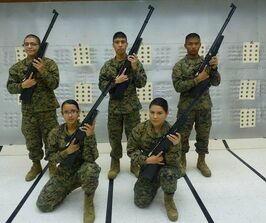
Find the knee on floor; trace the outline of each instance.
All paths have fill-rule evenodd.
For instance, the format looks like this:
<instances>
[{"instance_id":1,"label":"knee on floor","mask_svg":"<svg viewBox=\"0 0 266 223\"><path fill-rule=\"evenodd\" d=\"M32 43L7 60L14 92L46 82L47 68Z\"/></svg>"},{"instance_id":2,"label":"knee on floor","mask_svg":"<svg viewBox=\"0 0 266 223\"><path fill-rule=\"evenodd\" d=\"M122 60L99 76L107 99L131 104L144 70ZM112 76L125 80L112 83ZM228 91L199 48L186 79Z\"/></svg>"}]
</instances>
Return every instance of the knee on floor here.
<instances>
[{"instance_id":1,"label":"knee on floor","mask_svg":"<svg viewBox=\"0 0 266 223\"><path fill-rule=\"evenodd\" d=\"M41 212L52 212L54 209L54 207L48 205L37 201L36 205Z\"/></svg>"},{"instance_id":2,"label":"knee on floor","mask_svg":"<svg viewBox=\"0 0 266 223\"><path fill-rule=\"evenodd\" d=\"M145 208L149 206L150 204L150 202L149 201L145 201L136 199L134 201L135 205L139 207L140 208Z\"/></svg>"}]
</instances>

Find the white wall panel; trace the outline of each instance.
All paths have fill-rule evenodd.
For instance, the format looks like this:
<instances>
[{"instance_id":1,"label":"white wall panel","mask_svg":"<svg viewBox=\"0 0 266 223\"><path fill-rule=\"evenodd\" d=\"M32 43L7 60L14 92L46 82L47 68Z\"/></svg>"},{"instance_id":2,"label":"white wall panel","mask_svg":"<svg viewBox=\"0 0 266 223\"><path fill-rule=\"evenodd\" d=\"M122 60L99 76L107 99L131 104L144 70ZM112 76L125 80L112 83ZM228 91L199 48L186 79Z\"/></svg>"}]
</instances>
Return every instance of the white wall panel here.
<instances>
[{"instance_id":1,"label":"white wall panel","mask_svg":"<svg viewBox=\"0 0 266 223\"><path fill-rule=\"evenodd\" d=\"M130 1L43 3L0 4L0 25L1 29L0 44L0 100L1 104L0 115L0 124L3 128L0 137L0 144L19 143L25 143L20 130L21 119L20 108L17 99L17 95L10 95L6 89L6 83L9 67L16 62L16 48L21 46L24 36L29 33L34 33L42 38L52 17L52 9L56 9L60 14L48 39L49 45L46 55L56 61L59 66L61 81L56 93L60 103L66 99L75 98L75 84L90 84L91 98L92 103L96 101L100 93L98 86L99 71L104 62L115 54L112 48L112 36L117 31L123 31L128 35L129 46L131 46L139 30L148 11L148 5L153 4L155 10L143 34L143 43L150 48L150 63L144 64L148 77L148 82L152 83L152 97L163 97L168 100L170 107L169 122L174 123L177 110L178 95L174 90L171 79L172 68L176 62L184 56L186 52L183 46L185 36L192 31L200 34L206 53L221 27L230 9L231 1L195 0L168 0L160 1ZM211 138L240 138L265 136L266 124L266 83L265 20L266 2L262 0L249 1L245 0L233 1L237 8L229 24L224 33L225 37L218 55L219 63L219 70L222 76L222 84L218 87L214 87L210 90L213 101L213 124ZM97 118L97 137L99 142L107 142L107 108L108 96L99 107L100 113ZM243 42L260 42L259 55L259 61L255 63L242 63ZM239 100L240 82L243 80L256 80L256 92L253 100ZM89 63L81 66L74 66L73 49L79 43L89 47ZM256 122L252 128L240 128L240 109L256 109ZM80 104L82 111L88 112L93 104ZM149 102L142 102L144 114L147 110ZM59 111L58 111L59 121L63 121Z\"/></svg>"}]
</instances>

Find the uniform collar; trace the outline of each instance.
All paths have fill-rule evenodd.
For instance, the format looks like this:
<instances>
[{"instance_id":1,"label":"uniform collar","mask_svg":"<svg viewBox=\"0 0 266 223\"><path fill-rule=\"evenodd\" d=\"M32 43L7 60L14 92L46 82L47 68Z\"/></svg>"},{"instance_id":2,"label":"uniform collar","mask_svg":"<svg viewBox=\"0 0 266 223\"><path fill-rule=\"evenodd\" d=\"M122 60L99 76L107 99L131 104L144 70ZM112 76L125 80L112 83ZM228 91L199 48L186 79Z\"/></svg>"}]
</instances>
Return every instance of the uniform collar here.
<instances>
[{"instance_id":1,"label":"uniform collar","mask_svg":"<svg viewBox=\"0 0 266 223\"><path fill-rule=\"evenodd\" d=\"M169 128L169 126L168 128L169 124L166 120L163 124L160 132L159 133L155 133L152 123L151 124L150 120L148 120L147 125L147 131L148 135L152 137L153 138L159 138L165 135L167 132Z\"/></svg>"},{"instance_id":2,"label":"uniform collar","mask_svg":"<svg viewBox=\"0 0 266 223\"><path fill-rule=\"evenodd\" d=\"M65 122L63 125L64 133L68 135L69 134L67 130L67 126ZM78 128L81 124L78 120L77 123Z\"/></svg>"},{"instance_id":3,"label":"uniform collar","mask_svg":"<svg viewBox=\"0 0 266 223\"><path fill-rule=\"evenodd\" d=\"M117 61L116 56L112 59L118 63L124 62L127 58L127 54L124 60L118 60Z\"/></svg>"},{"instance_id":4,"label":"uniform collar","mask_svg":"<svg viewBox=\"0 0 266 223\"><path fill-rule=\"evenodd\" d=\"M198 56L192 59L187 57L189 56L187 54L185 57L185 61L187 64L194 65L201 63L203 59L202 57L198 55Z\"/></svg>"}]
</instances>

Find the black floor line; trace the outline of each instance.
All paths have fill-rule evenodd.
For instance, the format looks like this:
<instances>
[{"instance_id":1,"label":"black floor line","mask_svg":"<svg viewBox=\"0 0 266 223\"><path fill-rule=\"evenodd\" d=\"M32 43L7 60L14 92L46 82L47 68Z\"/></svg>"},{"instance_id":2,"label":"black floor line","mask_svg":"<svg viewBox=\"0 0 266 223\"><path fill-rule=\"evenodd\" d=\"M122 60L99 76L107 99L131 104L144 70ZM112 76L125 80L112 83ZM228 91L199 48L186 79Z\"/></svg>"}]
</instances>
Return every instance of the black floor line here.
<instances>
[{"instance_id":1,"label":"black floor line","mask_svg":"<svg viewBox=\"0 0 266 223\"><path fill-rule=\"evenodd\" d=\"M108 196L107 202L106 215L106 223L111 223L112 221L112 208L113 196L113 192L114 180L109 180Z\"/></svg>"},{"instance_id":2,"label":"black floor line","mask_svg":"<svg viewBox=\"0 0 266 223\"><path fill-rule=\"evenodd\" d=\"M197 202L203 213L205 217L208 222L209 223L214 223L214 222L208 211L205 206L201 199L196 190L193 186L187 175L185 175L184 178L192 193Z\"/></svg>"},{"instance_id":3,"label":"black floor line","mask_svg":"<svg viewBox=\"0 0 266 223\"><path fill-rule=\"evenodd\" d=\"M22 198L20 202L15 209L6 222L7 223L11 223L14 219L17 214L28 198L38 183L46 171L48 167L48 163L38 176L23 198Z\"/></svg>"},{"instance_id":4,"label":"black floor line","mask_svg":"<svg viewBox=\"0 0 266 223\"><path fill-rule=\"evenodd\" d=\"M227 140L222 140L224 144L224 145L228 152L229 152L239 160L251 170L257 175L264 181L266 182L266 178L255 169L246 162L232 151L229 147L226 141Z\"/></svg>"}]
</instances>

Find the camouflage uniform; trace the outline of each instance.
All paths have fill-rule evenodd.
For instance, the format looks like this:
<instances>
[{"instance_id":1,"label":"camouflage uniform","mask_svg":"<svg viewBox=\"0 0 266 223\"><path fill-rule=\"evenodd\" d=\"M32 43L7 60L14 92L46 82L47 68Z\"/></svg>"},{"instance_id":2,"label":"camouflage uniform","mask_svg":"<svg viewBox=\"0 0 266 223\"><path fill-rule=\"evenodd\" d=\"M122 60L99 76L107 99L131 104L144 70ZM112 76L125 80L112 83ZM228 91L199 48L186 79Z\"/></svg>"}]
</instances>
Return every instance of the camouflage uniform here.
<instances>
[{"instance_id":1,"label":"camouflage uniform","mask_svg":"<svg viewBox=\"0 0 266 223\"><path fill-rule=\"evenodd\" d=\"M194 124L195 122L196 137L196 141L195 145L197 153L202 154L207 154L208 152L209 135L212 122L211 119L211 110L212 104L210 96L209 91L204 93L204 94L197 105L193 109L188 116L188 119L185 125L180 132L182 136L182 149L183 153L189 152L189 137ZM203 61L203 58L199 56L194 59L190 59L186 56L174 65L172 75L172 79L174 87L176 91L181 93L178 106L178 110L177 117L179 117L193 100L194 98L190 94L189 90L194 87L198 84L194 77L195 72L199 67ZM209 75L210 75L211 85L216 86L220 85L220 73L216 70L208 69Z\"/></svg>"},{"instance_id":2,"label":"camouflage uniform","mask_svg":"<svg viewBox=\"0 0 266 223\"><path fill-rule=\"evenodd\" d=\"M58 68L56 64L53 60L47 58L43 58L45 69L45 73L43 74L37 73L36 78L37 82L34 92L32 96L32 100L31 104L26 104L22 102L21 111L22 109L22 124L21 129L26 141L26 145L29 152L29 158L34 161L38 161L42 159L44 154L42 148L44 142L46 151L47 149L47 140L48 134L54 127L58 126L56 111L59 105L54 93L54 89L58 88L59 82L59 73ZM8 91L12 94L18 94L22 93L22 89L21 84L25 77L24 73L27 69L27 67L33 61L27 58L11 66L9 73L9 77L7 83L7 87Z\"/></svg>"},{"instance_id":3,"label":"camouflage uniform","mask_svg":"<svg viewBox=\"0 0 266 223\"><path fill-rule=\"evenodd\" d=\"M98 153L96 140L95 135L91 135L93 136L85 137L83 142L80 146L80 151L79 155L76 159L72 167L69 167L64 164L60 164L57 168L55 175L51 177L42 190L39 196L37 201L37 205L40 210L45 212L52 211L57 205L61 203L68 194L76 188L81 186L87 195L95 194L94 193L98 185L98 181L99 175L101 169L95 161L98 157ZM66 142L70 136L69 136L66 128L66 124L63 124L58 127L54 128L49 134L48 141L48 145L49 145L47 153L49 161L59 163L63 161L68 155L65 151Z\"/></svg>"},{"instance_id":4,"label":"camouflage uniform","mask_svg":"<svg viewBox=\"0 0 266 223\"><path fill-rule=\"evenodd\" d=\"M164 161L165 165L162 166L156 179L152 181L142 177L141 173L134 187L134 200L136 205L140 207L145 207L149 205L152 201L156 194L158 188L161 186L163 191L168 194L173 194L176 190L177 184L177 180L180 176L180 171L181 169L179 160L181 156L181 148L180 144L176 145L172 145L164 156ZM139 124L133 129L128 141L127 148L127 153L133 162L141 166L145 165L145 161L147 158L146 154L148 153L159 140L159 139L167 133L171 127L169 123L165 121L161 129L160 133L155 133L152 126L151 122L148 120Z\"/></svg>"},{"instance_id":5,"label":"camouflage uniform","mask_svg":"<svg viewBox=\"0 0 266 223\"><path fill-rule=\"evenodd\" d=\"M124 98L121 100L110 99L108 109L108 128L109 140L112 150L110 154L112 158L119 159L122 157L122 147L121 143L123 130L123 123L125 126L125 132L127 139L132 130L140 121L140 116L139 111L142 107L137 96L136 88L143 88L146 84L147 77L142 65L139 61L137 71L130 70L128 73L129 84L128 88L124 91ZM122 65L124 61L118 61L114 58L106 62L101 69L99 79L99 87L102 92L107 85L109 76L112 76L112 78L116 78Z\"/></svg>"}]
</instances>

